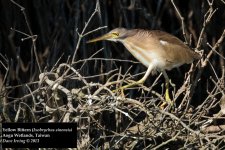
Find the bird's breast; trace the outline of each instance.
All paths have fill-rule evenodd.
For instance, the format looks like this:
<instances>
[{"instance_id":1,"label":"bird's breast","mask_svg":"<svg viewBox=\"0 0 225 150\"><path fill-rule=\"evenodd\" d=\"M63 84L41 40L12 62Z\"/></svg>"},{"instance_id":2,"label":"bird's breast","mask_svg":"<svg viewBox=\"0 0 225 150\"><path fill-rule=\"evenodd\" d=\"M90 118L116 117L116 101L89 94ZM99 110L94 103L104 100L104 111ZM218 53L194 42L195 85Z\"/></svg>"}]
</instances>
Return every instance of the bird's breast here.
<instances>
[{"instance_id":1,"label":"bird's breast","mask_svg":"<svg viewBox=\"0 0 225 150\"><path fill-rule=\"evenodd\" d=\"M144 65L147 67L151 64L153 65L155 69L160 69L160 70L164 68L165 64L163 60L162 58L161 60L161 56L160 56L155 52L158 50L150 49L144 49L131 43L127 42L122 42L124 46L128 49L131 54Z\"/></svg>"}]
</instances>

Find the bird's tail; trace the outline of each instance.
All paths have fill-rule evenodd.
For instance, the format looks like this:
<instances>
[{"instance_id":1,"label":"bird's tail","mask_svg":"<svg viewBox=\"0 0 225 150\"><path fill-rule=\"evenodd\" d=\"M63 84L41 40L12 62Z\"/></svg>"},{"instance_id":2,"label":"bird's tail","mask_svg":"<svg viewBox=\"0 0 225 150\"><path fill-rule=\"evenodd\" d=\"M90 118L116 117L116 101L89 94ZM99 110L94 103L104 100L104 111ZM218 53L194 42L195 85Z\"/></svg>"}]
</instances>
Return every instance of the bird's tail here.
<instances>
[{"instance_id":1,"label":"bird's tail","mask_svg":"<svg viewBox=\"0 0 225 150\"><path fill-rule=\"evenodd\" d=\"M198 60L201 59L201 55L198 53L193 51L193 56L194 60Z\"/></svg>"}]
</instances>

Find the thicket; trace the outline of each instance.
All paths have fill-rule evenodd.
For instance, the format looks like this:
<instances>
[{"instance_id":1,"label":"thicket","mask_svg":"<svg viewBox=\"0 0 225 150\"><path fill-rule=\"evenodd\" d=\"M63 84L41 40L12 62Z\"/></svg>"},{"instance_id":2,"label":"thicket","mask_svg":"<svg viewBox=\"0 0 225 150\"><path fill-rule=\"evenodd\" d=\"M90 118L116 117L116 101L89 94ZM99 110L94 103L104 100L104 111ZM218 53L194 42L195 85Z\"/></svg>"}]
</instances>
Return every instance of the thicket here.
<instances>
[{"instance_id":1,"label":"thicket","mask_svg":"<svg viewBox=\"0 0 225 150\"><path fill-rule=\"evenodd\" d=\"M96 148L107 149L167 149L225 149L224 135L225 125L224 119L225 109L224 81L225 70L224 66L225 60L225 4L224 0L121 0L60 0L48 1L34 0L9 1L1 0L0 5L0 64L1 68L0 79L0 102L1 122L78 122L78 149L92 149ZM190 65L185 65L167 72L170 78L176 86L170 87L171 97L176 103L175 107L167 106L163 111L158 105L164 101L164 78L160 73L149 77L144 84L124 91L124 95L113 90L129 82L135 81L141 78L147 69L140 63L119 43L100 42L93 44L86 44L87 40L102 34L116 27L151 29L162 30L177 36L195 51L201 54L202 59Z\"/></svg>"}]
</instances>

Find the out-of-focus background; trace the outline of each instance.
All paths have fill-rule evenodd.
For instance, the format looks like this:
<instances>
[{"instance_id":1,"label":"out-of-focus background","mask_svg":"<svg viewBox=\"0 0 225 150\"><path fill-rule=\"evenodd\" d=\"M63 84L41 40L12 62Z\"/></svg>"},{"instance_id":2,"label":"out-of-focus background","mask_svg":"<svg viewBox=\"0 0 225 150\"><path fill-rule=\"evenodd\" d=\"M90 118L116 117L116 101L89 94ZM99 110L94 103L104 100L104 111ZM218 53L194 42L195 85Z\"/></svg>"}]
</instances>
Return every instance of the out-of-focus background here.
<instances>
[{"instance_id":1,"label":"out-of-focus background","mask_svg":"<svg viewBox=\"0 0 225 150\"><path fill-rule=\"evenodd\" d=\"M85 77L87 83L94 83L105 84L112 74L119 73L123 75L134 76L131 80L138 80L147 69L135 59L125 48L122 44L109 42L105 41L86 45L86 41L90 39L105 33L117 27L149 29L150 30L163 30L176 36L183 41L193 49L202 55L202 59L193 65L193 71L190 71L191 65L184 65L179 68L167 72L171 80L176 86L176 88L170 88L178 106L184 101L186 102L184 108L180 106L183 110L193 109L191 111L197 109L205 115L212 116L220 111L219 101L224 92L224 87L225 43L223 41L225 25L225 0L164 0L37 0L33 1L29 0L0 0L0 46L1 74L0 72L1 104L2 120L7 121L19 121L21 117L16 118L17 107L21 101L24 101L32 107L32 98L41 97L45 102L52 98L47 89L45 89L49 96L45 96L42 91L38 91L38 89L45 86L40 83L40 74L45 72L52 73L63 63L71 64L71 60L73 59L72 67L78 71L81 76ZM73 80L66 72L62 85L68 89L78 89L85 85L79 79L79 75L75 73L78 77ZM93 134L97 133L101 136L104 131L100 132L94 128L89 134L93 139L89 140L93 147L102 146L106 139L97 140ZM136 89L125 92L126 97L133 98L137 100L144 95L140 90ZM162 95L163 91L164 77L159 77L156 84L152 89ZM150 78L143 84L149 88L154 82L159 74L148 77ZM101 112L102 126L110 126L104 112ZM146 91L145 96L153 99L157 97ZM106 130L111 130L116 132L118 126L113 125ZM142 143L135 148L143 148L152 142L148 141L146 145ZM157 144L168 139L168 134L167 138L155 139ZM62 105L66 103L66 98L59 93L58 97L63 97ZM28 122L33 120L31 116L23 116ZM83 94L89 94L94 92L96 87L85 93ZM204 107L204 102L212 105L207 105L204 110L198 107ZM106 112L110 117L115 118L110 112ZM182 140L178 143L183 145L182 137L177 139ZM60 71L64 71L68 68L64 66ZM39 119L44 116L36 113ZM53 75L55 77L48 77L53 80L58 79ZM112 147L117 148L114 144L108 144ZM6 108L5 103L10 103ZM93 120L90 124L96 124ZM156 145L152 144L151 149ZM184 92L180 87L184 87ZM117 76L112 78L116 80ZM187 80L187 87L185 84Z\"/></svg>"}]
</instances>

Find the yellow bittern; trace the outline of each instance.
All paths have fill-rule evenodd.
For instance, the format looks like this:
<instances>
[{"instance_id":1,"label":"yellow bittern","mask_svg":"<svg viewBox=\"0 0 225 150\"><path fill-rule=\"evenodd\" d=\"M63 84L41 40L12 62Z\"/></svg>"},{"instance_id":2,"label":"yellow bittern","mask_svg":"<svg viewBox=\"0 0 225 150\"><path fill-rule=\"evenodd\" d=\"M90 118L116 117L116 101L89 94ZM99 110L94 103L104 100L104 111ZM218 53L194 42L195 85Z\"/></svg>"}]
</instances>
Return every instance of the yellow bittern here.
<instances>
[{"instance_id":1,"label":"yellow bittern","mask_svg":"<svg viewBox=\"0 0 225 150\"><path fill-rule=\"evenodd\" d=\"M165 98L167 102L172 103L172 102L169 96L169 79L167 74L165 70L170 70L173 68L178 67L182 65L192 63L196 59L200 59L200 55L193 51L178 38L168 33L162 31L156 30L131 29L130 30L123 28L117 28L112 30L104 35L97 38L91 40L86 43L88 43L105 40L116 42L121 42L129 51L132 55L144 65L148 68L145 74L141 79L136 82L126 85L121 88L124 89L135 85L144 83L144 82L152 71L157 71L162 72L165 78L166 82L166 87Z\"/></svg>"}]
</instances>

